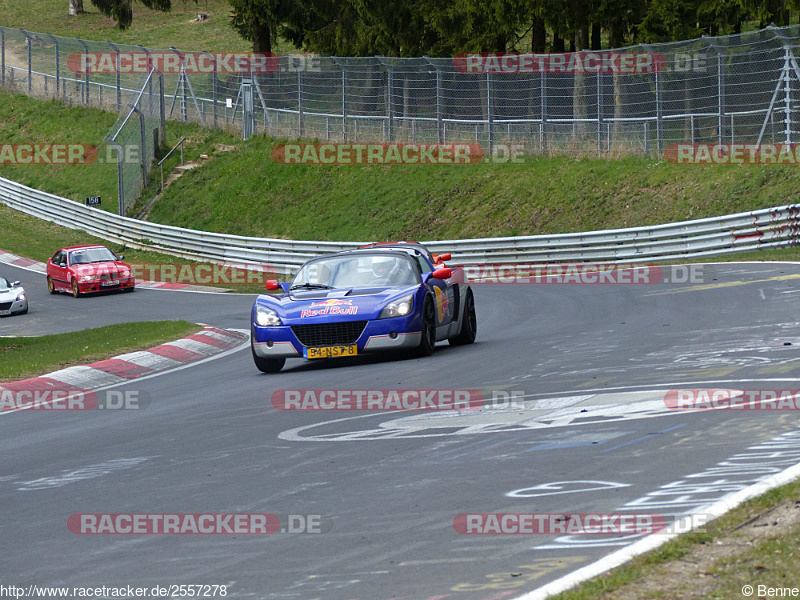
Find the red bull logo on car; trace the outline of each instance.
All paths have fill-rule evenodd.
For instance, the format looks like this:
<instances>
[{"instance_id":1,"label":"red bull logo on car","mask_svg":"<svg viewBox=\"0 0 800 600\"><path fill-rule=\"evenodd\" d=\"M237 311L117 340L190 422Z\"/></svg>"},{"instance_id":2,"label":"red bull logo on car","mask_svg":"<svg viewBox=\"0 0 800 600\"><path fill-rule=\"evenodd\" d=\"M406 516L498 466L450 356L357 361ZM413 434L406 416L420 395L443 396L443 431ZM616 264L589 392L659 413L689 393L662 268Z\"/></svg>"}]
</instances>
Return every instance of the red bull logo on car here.
<instances>
[{"instance_id":1,"label":"red bull logo on car","mask_svg":"<svg viewBox=\"0 0 800 600\"><path fill-rule=\"evenodd\" d=\"M330 315L353 315L357 314L358 306L353 306L350 300L338 299L328 299L326 300L312 303L308 309L302 309L301 318L310 317Z\"/></svg>"}]
</instances>

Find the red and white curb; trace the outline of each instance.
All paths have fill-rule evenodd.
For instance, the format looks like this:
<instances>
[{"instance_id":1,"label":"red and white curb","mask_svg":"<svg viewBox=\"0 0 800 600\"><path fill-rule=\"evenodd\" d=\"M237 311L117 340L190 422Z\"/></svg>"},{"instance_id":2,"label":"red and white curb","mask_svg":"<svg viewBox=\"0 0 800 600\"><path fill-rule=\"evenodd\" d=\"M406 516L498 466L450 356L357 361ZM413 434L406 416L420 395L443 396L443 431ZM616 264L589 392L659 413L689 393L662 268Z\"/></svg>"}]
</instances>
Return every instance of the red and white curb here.
<instances>
[{"instance_id":1,"label":"red and white curb","mask_svg":"<svg viewBox=\"0 0 800 600\"><path fill-rule=\"evenodd\" d=\"M202 293L224 293L229 291L228 289L208 286L198 286L187 284L150 281L136 279L136 288ZM46 264L29 258L19 256L1 249L0 250L0 263L11 265L19 268L43 274L46 274Z\"/></svg>"},{"instance_id":2,"label":"red and white curb","mask_svg":"<svg viewBox=\"0 0 800 600\"><path fill-rule=\"evenodd\" d=\"M57 391L62 393L81 392L115 385L123 382L168 370L212 357L221 353L234 350L246 342L250 338L246 332L237 330L229 330L203 325L203 330L193 335L144 350L125 354L86 365L69 367L40 376L17 381L0 383L0 398L6 390L14 394L20 392L38 392ZM5 412L0 405L0 413Z\"/></svg>"}]
</instances>

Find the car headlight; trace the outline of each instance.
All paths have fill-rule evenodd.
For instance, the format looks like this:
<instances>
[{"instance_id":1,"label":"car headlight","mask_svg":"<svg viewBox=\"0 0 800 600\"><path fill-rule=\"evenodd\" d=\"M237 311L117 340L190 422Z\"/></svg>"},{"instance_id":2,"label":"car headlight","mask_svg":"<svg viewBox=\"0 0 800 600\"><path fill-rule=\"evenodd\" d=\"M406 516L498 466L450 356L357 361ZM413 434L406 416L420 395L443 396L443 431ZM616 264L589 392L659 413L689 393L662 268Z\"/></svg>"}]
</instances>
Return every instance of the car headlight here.
<instances>
[{"instance_id":1,"label":"car headlight","mask_svg":"<svg viewBox=\"0 0 800 600\"><path fill-rule=\"evenodd\" d=\"M83 275L79 277L79 282L83 283L84 282L88 282L93 281L97 278L96 277L95 275Z\"/></svg>"},{"instance_id":2,"label":"car headlight","mask_svg":"<svg viewBox=\"0 0 800 600\"><path fill-rule=\"evenodd\" d=\"M130 271L128 270L123 270L119 272L119 277L123 279L125 279L129 277L130 275Z\"/></svg>"},{"instance_id":3,"label":"car headlight","mask_svg":"<svg viewBox=\"0 0 800 600\"><path fill-rule=\"evenodd\" d=\"M405 316L411 313L413 309L413 295L409 295L405 297L394 301L388 304L380 313L379 318L388 318Z\"/></svg>"},{"instance_id":4,"label":"car headlight","mask_svg":"<svg viewBox=\"0 0 800 600\"><path fill-rule=\"evenodd\" d=\"M17 296L16 301L22 301L26 300L26 297L24 291Z\"/></svg>"},{"instance_id":5,"label":"car headlight","mask_svg":"<svg viewBox=\"0 0 800 600\"><path fill-rule=\"evenodd\" d=\"M259 305L257 305L255 319L257 325L264 327L282 326L282 322L275 311L269 308Z\"/></svg>"}]
</instances>

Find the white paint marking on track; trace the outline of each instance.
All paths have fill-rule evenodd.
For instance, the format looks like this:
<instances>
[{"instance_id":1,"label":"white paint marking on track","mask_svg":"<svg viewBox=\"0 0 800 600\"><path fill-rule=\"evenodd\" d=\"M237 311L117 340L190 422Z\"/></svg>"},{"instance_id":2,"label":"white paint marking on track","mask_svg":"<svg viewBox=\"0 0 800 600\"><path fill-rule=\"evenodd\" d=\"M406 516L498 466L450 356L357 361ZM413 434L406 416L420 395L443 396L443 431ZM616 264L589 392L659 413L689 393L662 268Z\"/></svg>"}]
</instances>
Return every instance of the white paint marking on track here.
<instances>
[{"instance_id":1,"label":"white paint marking on track","mask_svg":"<svg viewBox=\"0 0 800 600\"><path fill-rule=\"evenodd\" d=\"M519 489L506 493L506 497L521 498L527 498L586 492L628 487L632 484L627 484L615 482L591 480L575 480L573 481L557 481ZM567 488L571 484L580 484L584 486L572 489Z\"/></svg>"},{"instance_id":2,"label":"white paint marking on track","mask_svg":"<svg viewBox=\"0 0 800 600\"><path fill-rule=\"evenodd\" d=\"M605 557L556 580L521 596L517 596L514 600L542 600L570 589L585 581L609 571L635 558L660 546L681 534L677 533L665 534L664 533L650 536L612 553ZM790 482L800 477L800 464L796 464L775 475L768 477L757 483L703 508L687 515L691 515L697 512L717 518L745 502L770 490Z\"/></svg>"}]
</instances>

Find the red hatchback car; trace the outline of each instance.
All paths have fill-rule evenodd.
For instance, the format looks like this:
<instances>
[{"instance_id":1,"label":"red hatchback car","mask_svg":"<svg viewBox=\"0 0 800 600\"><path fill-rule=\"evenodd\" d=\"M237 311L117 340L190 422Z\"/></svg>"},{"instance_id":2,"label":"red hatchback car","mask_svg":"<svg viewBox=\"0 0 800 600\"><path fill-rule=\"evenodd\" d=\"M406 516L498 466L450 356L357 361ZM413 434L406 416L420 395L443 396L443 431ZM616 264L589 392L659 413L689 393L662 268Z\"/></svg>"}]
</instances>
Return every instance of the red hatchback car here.
<instances>
[{"instance_id":1,"label":"red hatchback car","mask_svg":"<svg viewBox=\"0 0 800 600\"><path fill-rule=\"evenodd\" d=\"M51 295L63 290L77 297L83 293L97 292L104 290L122 289L133 292L135 284L135 278L131 272L130 266L122 262L123 256L118 257L105 246L91 245L66 248L58 250L47 263L46 268L48 289Z\"/></svg>"}]
</instances>

